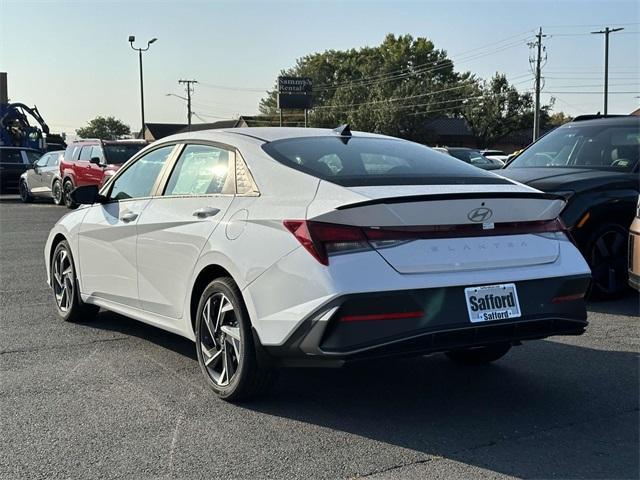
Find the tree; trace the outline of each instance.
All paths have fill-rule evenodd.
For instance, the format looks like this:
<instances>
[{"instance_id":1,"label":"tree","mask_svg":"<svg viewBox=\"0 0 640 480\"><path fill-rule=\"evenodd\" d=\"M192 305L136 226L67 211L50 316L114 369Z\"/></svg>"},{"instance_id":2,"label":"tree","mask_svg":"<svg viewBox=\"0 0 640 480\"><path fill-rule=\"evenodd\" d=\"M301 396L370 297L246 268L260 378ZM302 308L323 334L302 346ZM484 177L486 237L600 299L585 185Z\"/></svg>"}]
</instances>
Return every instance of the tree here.
<instances>
[{"instance_id":1,"label":"tree","mask_svg":"<svg viewBox=\"0 0 640 480\"><path fill-rule=\"evenodd\" d=\"M114 117L111 116L107 117L98 116L90 121L87 126L76 130L76 134L82 138L96 138L106 140L116 140L131 134L130 127Z\"/></svg>"},{"instance_id":2,"label":"tree","mask_svg":"<svg viewBox=\"0 0 640 480\"><path fill-rule=\"evenodd\" d=\"M293 68L281 71L281 75L310 77L314 84L314 107L310 115L310 125L320 127L333 127L348 122L352 128L398 136L423 142L425 136L424 126L426 119L453 111L456 105L460 105L458 89L476 81L470 74L460 75L454 72L453 63L448 59L445 51L436 49L433 43L425 38L414 38L410 35L396 36L389 33L380 46L342 51L330 50L299 58ZM262 114L273 115L277 113L276 90L272 90L259 104ZM284 119L285 125L300 124L302 112L286 111Z\"/></svg>"},{"instance_id":3,"label":"tree","mask_svg":"<svg viewBox=\"0 0 640 480\"><path fill-rule=\"evenodd\" d=\"M556 112L550 115L547 122L548 125L553 128L564 124L569 122L574 118L561 111L560 112Z\"/></svg>"},{"instance_id":4,"label":"tree","mask_svg":"<svg viewBox=\"0 0 640 480\"><path fill-rule=\"evenodd\" d=\"M465 118L476 139L478 149L491 146L501 139L514 132L532 126L533 112L533 101L530 93L520 93L514 86L510 85L505 75L497 73L490 81L480 81L468 87L466 91L466 96L475 100L466 102L460 110L461 115ZM542 115L546 115L549 107L542 107Z\"/></svg>"}]
</instances>

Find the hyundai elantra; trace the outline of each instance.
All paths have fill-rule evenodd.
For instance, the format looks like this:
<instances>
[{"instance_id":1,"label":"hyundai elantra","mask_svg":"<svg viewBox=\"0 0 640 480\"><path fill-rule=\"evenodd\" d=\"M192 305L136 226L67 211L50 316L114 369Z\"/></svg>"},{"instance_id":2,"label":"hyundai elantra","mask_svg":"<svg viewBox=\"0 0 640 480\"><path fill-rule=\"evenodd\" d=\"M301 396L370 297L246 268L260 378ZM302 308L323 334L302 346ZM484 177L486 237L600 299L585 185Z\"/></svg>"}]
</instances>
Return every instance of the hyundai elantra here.
<instances>
[{"instance_id":1,"label":"hyundai elantra","mask_svg":"<svg viewBox=\"0 0 640 480\"><path fill-rule=\"evenodd\" d=\"M565 203L564 197L544 193L411 142L384 136L350 131L347 125L336 129L254 128L191 132L164 138L136 154L101 188L85 185L74 190L72 199L83 206L63 217L51 231L45 249L47 273L59 317L69 321L86 321L103 308L192 339L205 380L222 399L237 400L265 392L279 366L332 366L379 357L421 355L444 351L453 361L468 364L494 362L524 340L583 333L587 324L584 298L591 272L558 217Z\"/></svg>"}]
</instances>

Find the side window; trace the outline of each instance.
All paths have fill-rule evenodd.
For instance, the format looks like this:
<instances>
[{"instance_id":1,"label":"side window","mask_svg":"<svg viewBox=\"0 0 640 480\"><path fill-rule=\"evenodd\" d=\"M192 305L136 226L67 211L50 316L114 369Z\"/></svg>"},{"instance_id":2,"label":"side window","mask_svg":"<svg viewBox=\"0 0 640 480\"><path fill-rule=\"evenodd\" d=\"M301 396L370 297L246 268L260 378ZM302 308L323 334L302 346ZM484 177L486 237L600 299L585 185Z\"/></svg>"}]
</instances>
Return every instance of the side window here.
<instances>
[{"instance_id":1,"label":"side window","mask_svg":"<svg viewBox=\"0 0 640 480\"><path fill-rule=\"evenodd\" d=\"M258 195L259 193L257 186L244 160L238 151L235 156L236 172L236 193L240 195Z\"/></svg>"},{"instance_id":2,"label":"side window","mask_svg":"<svg viewBox=\"0 0 640 480\"><path fill-rule=\"evenodd\" d=\"M50 154L49 159L47 166L51 167L58 166L61 159L62 154L55 152L57 153L54 153Z\"/></svg>"},{"instance_id":3,"label":"side window","mask_svg":"<svg viewBox=\"0 0 640 480\"><path fill-rule=\"evenodd\" d=\"M76 161L79 159L81 148L80 146L75 146L72 153L71 159L72 161Z\"/></svg>"},{"instance_id":4,"label":"side window","mask_svg":"<svg viewBox=\"0 0 640 480\"><path fill-rule=\"evenodd\" d=\"M91 157L92 147L90 146L83 146L81 151L80 153L79 160L82 161L89 161Z\"/></svg>"},{"instance_id":5,"label":"side window","mask_svg":"<svg viewBox=\"0 0 640 480\"><path fill-rule=\"evenodd\" d=\"M234 193L234 176L230 170L230 164L231 156L229 151L217 147L201 145L186 145L171 174L165 190L164 195L194 195L228 193Z\"/></svg>"},{"instance_id":6,"label":"side window","mask_svg":"<svg viewBox=\"0 0 640 480\"><path fill-rule=\"evenodd\" d=\"M138 159L121 174L114 181L109 197L115 200L122 200L132 198L140 198L149 196L160 172L166 161L173 149L175 145L169 145L152 151L143 156Z\"/></svg>"},{"instance_id":7,"label":"side window","mask_svg":"<svg viewBox=\"0 0 640 480\"><path fill-rule=\"evenodd\" d=\"M100 159L100 164L105 163L104 155L103 150L101 146L93 146L90 158L92 158L96 157Z\"/></svg>"},{"instance_id":8,"label":"side window","mask_svg":"<svg viewBox=\"0 0 640 480\"><path fill-rule=\"evenodd\" d=\"M50 158L51 158L51 154L46 154L41 157L35 162L36 166L40 167L44 167L48 165L47 164Z\"/></svg>"},{"instance_id":9,"label":"side window","mask_svg":"<svg viewBox=\"0 0 640 480\"><path fill-rule=\"evenodd\" d=\"M6 150L0 150L0 162L3 163L18 164L23 163L21 151L19 150L8 149Z\"/></svg>"},{"instance_id":10,"label":"side window","mask_svg":"<svg viewBox=\"0 0 640 480\"><path fill-rule=\"evenodd\" d=\"M26 156L25 163L30 164L28 165L32 164L41 158L42 154L38 152L29 150L26 150L25 153Z\"/></svg>"}]
</instances>

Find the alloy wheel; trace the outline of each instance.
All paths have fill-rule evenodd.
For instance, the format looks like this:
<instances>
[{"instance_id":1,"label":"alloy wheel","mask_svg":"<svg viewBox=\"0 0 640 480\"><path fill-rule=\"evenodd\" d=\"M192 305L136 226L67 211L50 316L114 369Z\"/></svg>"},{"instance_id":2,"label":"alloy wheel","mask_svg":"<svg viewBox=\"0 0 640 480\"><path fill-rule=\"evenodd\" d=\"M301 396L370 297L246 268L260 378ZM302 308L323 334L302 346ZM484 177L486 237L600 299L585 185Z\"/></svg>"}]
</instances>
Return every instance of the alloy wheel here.
<instances>
[{"instance_id":1,"label":"alloy wheel","mask_svg":"<svg viewBox=\"0 0 640 480\"><path fill-rule=\"evenodd\" d=\"M62 203L62 198L63 194L62 192L62 188L59 182L55 181L52 187L52 195L54 202L54 203L59 204L58 205Z\"/></svg>"},{"instance_id":2,"label":"alloy wheel","mask_svg":"<svg viewBox=\"0 0 640 480\"><path fill-rule=\"evenodd\" d=\"M73 185L70 181L66 181L63 187L63 197L65 205L69 208L71 208L74 206L73 201L70 196L71 193L73 189Z\"/></svg>"},{"instance_id":3,"label":"alloy wheel","mask_svg":"<svg viewBox=\"0 0 640 480\"><path fill-rule=\"evenodd\" d=\"M75 282L71 258L66 249L60 249L53 262L53 284L55 297L58 308L65 313L69 311L73 304L75 289Z\"/></svg>"},{"instance_id":4,"label":"alloy wheel","mask_svg":"<svg viewBox=\"0 0 640 480\"><path fill-rule=\"evenodd\" d=\"M19 185L19 191L21 199L23 202L27 202L29 199L29 193L26 185L24 181L21 181Z\"/></svg>"},{"instance_id":5,"label":"alloy wheel","mask_svg":"<svg viewBox=\"0 0 640 480\"><path fill-rule=\"evenodd\" d=\"M593 284L602 292L606 294L615 294L625 288L626 268L626 263L627 259L625 253L627 237L620 230L612 229L602 233L593 244L590 254L590 264L592 271Z\"/></svg>"},{"instance_id":6,"label":"alloy wheel","mask_svg":"<svg viewBox=\"0 0 640 480\"><path fill-rule=\"evenodd\" d=\"M223 387L229 385L239 368L241 359L242 345L240 330L234 307L230 300L222 293L214 293L207 301L203 309L200 325L200 346L204 365L210 377L217 386Z\"/></svg>"}]
</instances>

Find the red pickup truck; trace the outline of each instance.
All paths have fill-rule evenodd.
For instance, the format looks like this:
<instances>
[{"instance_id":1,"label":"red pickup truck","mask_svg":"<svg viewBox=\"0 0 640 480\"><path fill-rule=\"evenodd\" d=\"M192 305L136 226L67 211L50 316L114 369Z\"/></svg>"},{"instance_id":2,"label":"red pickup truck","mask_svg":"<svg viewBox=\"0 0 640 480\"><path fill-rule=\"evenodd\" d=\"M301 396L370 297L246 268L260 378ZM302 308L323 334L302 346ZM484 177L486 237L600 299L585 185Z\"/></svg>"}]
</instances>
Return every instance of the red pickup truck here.
<instances>
[{"instance_id":1,"label":"red pickup truck","mask_svg":"<svg viewBox=\"0 0 640 480\"><path fill-rule=\"evenodd\" d=\"M76 187L86 185L101 185L112 175L130 158L141 149L146 146L148 142L141 140L115 140L111 141L95 139L97 140L82 140L71 143L65 151L63 159L60 163L60 179L62 183L63 201L68 208L75 208L76 206L69 196L70 192Z\"/></svg>"}]
</instances>

